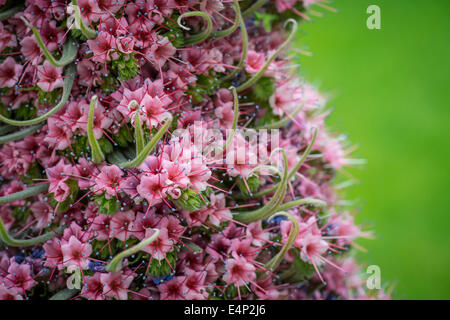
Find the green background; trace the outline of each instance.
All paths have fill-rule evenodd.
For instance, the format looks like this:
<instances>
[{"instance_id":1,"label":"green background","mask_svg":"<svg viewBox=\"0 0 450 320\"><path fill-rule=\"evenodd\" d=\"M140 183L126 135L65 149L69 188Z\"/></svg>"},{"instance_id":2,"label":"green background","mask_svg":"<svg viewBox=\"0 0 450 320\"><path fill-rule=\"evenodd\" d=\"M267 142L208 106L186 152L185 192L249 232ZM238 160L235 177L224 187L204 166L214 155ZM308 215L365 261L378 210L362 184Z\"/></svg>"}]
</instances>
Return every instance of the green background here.
<instances>
[{"instance_id":1,"label":"green background","mask_svg":"<svg viewBox=\"0 0 450 320\"><path fill-rule=\"evenodd\" d=\"M359 254L360 261L380 265L382 280L385 284L396 284L393 297L397 299L449 299L450 295L449 168L450 66L450 1L436 0L421 1L401 0L335 0L332 6L339 9L338 13L328 12L316 6L312 7L327 15L302 24L295 45L299 48L306 48L314 53L313 57L299 56L301 74L330 96L329 106L333 111L328 124L334 130L347 133L352 143L361 145L353 156L368 159L365 168L348 170L361 182L346 192L346 199L357 199L361 209L357 220L376 231L377 239L356 241L370 251L366 254ZM366 26L367 6L377 4L381 10L381 30L369 30Z\"/></svg>"}]
</instances>

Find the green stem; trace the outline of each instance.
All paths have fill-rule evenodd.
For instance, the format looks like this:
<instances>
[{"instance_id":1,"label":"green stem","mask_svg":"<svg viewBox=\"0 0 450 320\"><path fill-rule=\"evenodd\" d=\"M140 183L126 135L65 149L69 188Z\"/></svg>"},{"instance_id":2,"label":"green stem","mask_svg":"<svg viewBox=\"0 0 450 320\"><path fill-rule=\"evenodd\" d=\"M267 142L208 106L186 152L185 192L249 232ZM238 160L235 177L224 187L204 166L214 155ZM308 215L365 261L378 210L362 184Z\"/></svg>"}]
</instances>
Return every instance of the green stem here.
<instances>
[{"instance_id":1,"label":"green stem","mask_svg":"<svg viewBox=\"0 0 450 320\"><path fill-rule=\"evenodd\" d=\"M279 265L288 251L292 246L297 238L299 234L299 225L297 220L290 214L286 212L282 211L273 215L268 219L270 220L276 216L282 215L288 217L291 222L292 222L292 226L287 240L281 249L276 256L271 259L265 266L265 268L273 272Z\"/></svg>"},{"instance_id":2,"label":"green stem","mask_svg":"<svg viewBox=\"0 0 450 320\"><path fill-rule=\"evenodd\" d=\"M20 121L21 120L15 120L7 118L0 114L0 120L6 123L16 126L27 126L37 124L44 121L57 112L64 106L68 99L71 92L74 80L75 74L75 68L73 64L69 65L65 73L66 75L64 80L64 84L62 96L60 102L52 109L43 115L33 119Z\"/></svg>"},{"instance_id":3,"label":"green stem","mask_svg":"<svg viewBox=\"0 0 450 320\"><path fill-rule=\"evenodd\" d=\"M205 41L210 35L212 31L212 21L208 14L204 12L200 11L191 11L193 12L188 12L181 15L179 17L177 22L180 27L185 30L190 30L190 28L186 27L180 23L183 18L190 17L201 17L206 21L207 25L206 29L198 34L192 35L188 38L184 40L184 44L187 45L191 45Z\"/></svg>"},{"instance_id":4,"label":"green stem","mask_svg":"<svg viewBox=\"0 0 450 320\"><path fill-rule=\"evenodd\" d=\"M96 164L98 164L104 161L105 157L102 151L98 141L95 137L94 134L93 129L94 115L95 109L97 105L98 98L95 94L91 99L90 103L90 107L88 116L87 131L88 140L91 150L92 157L92 161Z\"/></svg>"},{"instance_id":5,"label":"green stem","mask_svg":"<svg viewBox=\"0 0 450 320\"><path fill-rule=\"evenodd\" d=\"M48 191L49 184L47 183L42 183L44 184L40 184L32 186L31 186L26 189L15 193L0 197L0 204L4 203L8 203L13 201L25 199L32 196Z\"/></svg>"},{"instance_id":6,"label":"green stem","mask_svg":"<svg viewBox=\"0 0 450 320\"><path fill-rule=\"evenodd\" d=\"M136 156L136 158L130 161L123 163L116 164L122 168L135 168L142 164L149 154L169 128L172 122L172 116L170 115L166 122L150 141L146 144L142 151Z\"/></svg>"},{"instance_id":7,"label":"green stem","mask_svg":"<svg viewBox=\"0 0 450 320\"><path fill-rule=\"evenodd\" d=\"M58 292L48 299L51 300L67 300L75 296L79 291L78 289L72 289L66 288Z\"/></svg>"},{"instance_id":8,"label":"green stem","mask_svg":"<svg viewBox=\"0 0 450 320\"><path fill-rule=\"evenodd\" d=\"M9 9L5 11L0 13L0 21L7 19L13 16L17 13L23 10L24 8L22 6L18 6Z\"/></svg>"},{"instance_id":9,"label":"green stem","mask_svg":"<svg viewBox=\"0 0 450 320\"><path fill-rule=\"evenodd\" d=\"M252 15L259 9L269 1L267 0L259 0L256 2L251 6L243 12L242 17L245 18L249 17Z\"/></svg>"},{"instance_id":10,"label":"green stem","mask_svg":"<svg viewBox=\"0 0 450 320\"><path fill-rule=\"evenodd\" d=\"M137 154L141 153L144 148L145 141L144 140L144 135L141 122L140 120L139 109L136 110L134 125L135 125L135 130L136 150L136 154Z\"/></svg>"},{"instance_id":11,"label":"green stem","mask_svg":"<svg viewBox=\"0 0 450 320\"><path fill-rule=\"evenodd\" d=\"M58 227L55 231L51 231L40 236L34 238L28 239L16 239L10 236L4 224L2 219L0 217L0 240L4 242L7 245L13 247L26 247L35 245L41 243L45 242L59 235L68 225Z\"/></svg>"},{"instance_id":12,"label":"green stem","mask_svg":"<svg viewBox=\"0 0 450 320\"><path fill-rule=\"evenodd\" d=\"M117 272L121 270L122 268L122 263L123 259L139 251L147 246L151 243L159 236L160 230L156 229L152 229L155 231L150 237L143 240L134 246L128 249L123 251L115 256L111 261L106 267L106 271L111 272Z\"/></svg>"},{"instance_id":13,"label":"green stem","mask_svg":"<svg viewBox=\"0 0 450 320\"><path fill-rule=\"evenodd\" d=\"M271 56L266 62L264 66L252 77L245 82L244 84L240 85L237 89L238 92L242 92L244 90L248 88L258 81L264 74L264 73L269 66L281 52L291 41L293 38L297 30L298 24L294 19L288 19L285 24L285 27L288 23L292 23L293 27L288 37L283 43Z\"/></svg>"},{"instance_id":14,"label":"green stem","mask_svg":"<svg viewBox=\"0 0 450 320\"><path fill-rule=\"evenodd\" d=\"M253 211L243 212L236 212L234 218L236 220L245 223L249 223L260 220L265 219L278 209L278 207L283 200L286 192L287 187L288 171L288 165L286 153L282 150L284 166L282 181L277 185L277 189L274 195L271 199L266 205L259 209Z\"/></svg>"},{"instance_id":15,"label":"green stem","mask_svg":"<svg viewBox=\"0 0 450 320\"><path fill-rule=\"evenodd\" d=\"M225 30L218 31L213 34L213 39L216 40L230 35L235 31L236 31L240 23L241 19L241 13L240 6L238 0L233 0L234 4L234 10L236 15L234 25L229 28Z\"/></svg>"},{"instance_id":16,"label":"green stem","mask_svg":"<svg viewBox=\"0 0 450 320\"><path fill-rule=\"evenodd\" d=\"M238 64L234 70L228 75L222 78L221 81L226 81L233 78L234 76L240 72L244 65L247 58L248 50L248 35L246 27L244 21L242 17L239 18L241 30L242 47L243 45L242 51L241 58Z\"/></svg>"},{"instance_id":17,"label":"green stem","mask_svg":"<svg viewBox=\"0 0 450 320\"><path fill-rule=\"evenodd\" d=\"M0 144L6 143L7 142L19 140L25 137L34 133L40 129L42 128L43 124L37 124L39 125L31 126L29 127L7 135L1 136L0 137Z\"/></svg>"},{"instance_id":18,"label":"green stem","mask_svg":"<svg viewBox=\"0 0 450 320\"><path fill-rule=\"evenodd\" d=\"M0 135L4 135L14 131L16 128L17 127L7 124L5 125L0 126Z\"/></svg>"},{"instance_id":19,"label":"green stem","mask_svg":"<svg viewBox=\"0 0 450 320\"><path fill-rule=\"evenodd\" d=\"M96 31L85 25L83 21L81 16L81 12L76 0L72 0L72 4L74 9L75 22L84 36L88 39L94 39L98 36L97 35Z\"/></svg>"},{"instance_id":20,"label":"green stem","mask_svg":"<svg viewBox=\"0 0 450 320\"><path fill-rule=\"evenodd\" d=\"M68 64L72 62L75 58L78 51L78 47L76 43L73 39L67 39L63 46L63 52L62 57L58 60L56 60L52 53L48 49L43 41L37 28L31 25L30 22L23 17L21 18L24 22L32 31L38 44L47 60L53 65L57 67L63 67Z\"/></svg>"}]
</instances>

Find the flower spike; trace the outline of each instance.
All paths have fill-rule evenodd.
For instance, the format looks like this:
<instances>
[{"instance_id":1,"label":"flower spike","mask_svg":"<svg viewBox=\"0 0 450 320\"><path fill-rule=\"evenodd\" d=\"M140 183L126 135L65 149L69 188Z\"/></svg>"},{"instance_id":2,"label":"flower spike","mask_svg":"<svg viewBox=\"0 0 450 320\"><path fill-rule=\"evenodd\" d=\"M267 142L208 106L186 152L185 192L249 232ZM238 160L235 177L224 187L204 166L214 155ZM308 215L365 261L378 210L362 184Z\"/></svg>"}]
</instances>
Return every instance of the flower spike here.
<instances>
[{"instance_id":1,"label":"flower spike","mask_svg":"<svg viewBox=\"0 0 450 320\"><path fill-rule=\"evenodd\" d=\"M31 29L38 44L47 60L53 65L57 67L63 67L73 62L76 56L78 49L78 45L74 40L69 38L63 45L63 52L62 57L58 60L55 59L53 55L48 49L43 41L41 36L39 32L36 27L32 26L28 20L23 17L21 17L27 27Z\"/></svg>"},{"instance_id":2,"label":"flower spike","mask_svg":"<svg viewBox=\"0 0 450 320\"><path fill-rule=\"evenodd\" d=\"M21 120L16 120L7 118L0 114L0 121L16 126L27 126L37 124L44 121L57 112L64 106L68 99L71 92L75 76L75 66L72 64L68 66L65 72L66 76L64 80L64 84L62 96L60 102L52 109L43 115L33 119L20 121Z\"/></svg>"},{"instance_id":3,"label":"flower spike","mask_svg":"<svg viewBox=\"0 0 450 320\"><path fill-rule=\"evenodd\" d=\"M92 157L92 161L97 164L98 164L104 161L105 157L100 147L98 140L95 138L93 130L94 114L95 108L97 105L98 98L95 94L91 99L90 103L90 107L88 117L87 131L88 141L91 149Z\"/></svg>"},{"instance_id":4,"label":"flower spike","mask_svg":"<svg viewBox=\"0 0 450 320\"><path fill-rule=\"evenodd\" d=\"M271 56L266 62L262 68L252 77L249 79L243 84L236 88L239 93L248 88L258 81L263 75L266 70L269 66L281 52L292 40L297 31L298 23L293 19L289 19L285 22L285 26L290 23L293 25L292 29L288 37L280 46Z\"/></svg>"},{"instance_id":5,"label":"flower spike","mask_svg":"<svg viewBox=\"0 0 450 320\"><path fill-rule=\"evenodd\" d=\"M59 235L68 225L62 225L58 227L55 231L51 231L40 236L34 238L28 239L16 239L10 236L6 228L2 219L0 217L0 240L9 246L14 247L26 247L35 245L41 243L45 242Z\"/></svg>"},{"instance_id":6,"label":"flower spike","mask_svg":"<svg viewBox=\"0 0 450 320\"><path fill-rule=\"evenodd\" d=\"M198 34L192 35L188 38L184 40L184 44L187 45L191 45L205 41L210 35L212 31L212 21L208 14L204 12L200 11L194 11L190 12L187 12L179 16L177 22L180 27L185 30L190 30L190 28L183 25L182 25L181 21L183 18L196 16L197 17L201 17L206 21L207 25L206 29Z\"/></svg>"},{"instance_id":7,"label":"flower spike","mask_svg":"<svg viewBox=\"0 0 450 320\"><path fill-rule=\"evenodd\" d=\"M123 251L115 256L111 261L106 267L106 271L111 272L117 272L121 270L122 268L122 263L123 259L139 251L147 246L151 243L156 240L159 235L160 231L159 229L153 229L155 232L149 237L143 240L134 246L128 249Z\"/></svg>"},{"instance_id":8,"label":"flower spike","mask_svg":"<svg viewBox=\"0 0 450 320\"><path fill-rule=\"evenodd\" d=\"M299 224L297 220L289 213L284 211L279 211L281 212L276 213L267 219L270 220L274 218L274 217L282 215L288 217L291 222L292 222L292 226L287 240L281 249L276 256L271 259L265 266L268 270L274 271L279 265L290 248L291 248L299 234Z\"/></svg>"},{"instance_id":9,"label":"flower spike","mask_svg":"<svg viewBox=\"0 0 450 320\"><path fill-rule=\"evenodd\" d=\"M37 124L39 125L32 126L16 132L2 136L0 136L0 144L7 143L7 142L19 140L34 133L43 127L43 124Z\"/></svg>"},{"instance_id":10,"label":"flower spike","mask_svg":"<svg viewBox=\"0 0 450 320\"><path fill-rule=\"evenodd\" d=\"M170 114L169 117L166 121L166 122L150 141L148 142L139 154L137 154L136 158L130 161L122 163L117 163L118 166L122 168L135 168L142 164L149 154L169 128L172 122L172 117Z\"/></svg>"},{"instance_id":11,"label":"flower spike","mask_svg":"<svg viewBox=\"0 0 450 320\"><path fill-rule=\"evenodd\" d=\"M238 27L242 20L241 12L240 7L238 0L233 0L235 13L236 15L234 24L229 28L225 30L218 31L213 34L213 39L216 40L230 35L237 30Z\"/></svg>"}]
</instances>

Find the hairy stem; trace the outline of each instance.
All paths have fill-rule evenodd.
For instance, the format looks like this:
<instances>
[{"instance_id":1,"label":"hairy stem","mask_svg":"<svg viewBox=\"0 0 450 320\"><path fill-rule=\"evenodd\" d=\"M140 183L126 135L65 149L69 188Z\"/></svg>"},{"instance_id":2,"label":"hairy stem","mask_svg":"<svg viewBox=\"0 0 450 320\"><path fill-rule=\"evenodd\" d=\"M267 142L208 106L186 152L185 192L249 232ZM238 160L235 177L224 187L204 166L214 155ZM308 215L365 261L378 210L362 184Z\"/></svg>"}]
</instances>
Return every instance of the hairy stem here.
<instances>
[{"instance_id":1,"label":"hairy stem","mask_svg":"<svg viewBox=\"0 0 450 320\"><path fill-rule=\"evenodd\" d=\"M135 115L135 119L134 123L135 127L135 131L136 149L136 154L137 154L141 153L144 148L145 141L144 140L144 135L142 127L141 120L140 122L139 110L137 110Z\"/></svg>"},{"instance_id":2,"label":"hairy stem","mask_svg":"<svg viewBox=\"0 0 450 320\"><path fill-rule=\"evenodd\" d=\"M7 135L1 136L0 137L0 144L6 143L7 142L19 140L25 137L34 133L43 127L43 124L39 124L37 125L31 126L27 128L18 131Z\"/></svg>"},{"instance_id":3,"label":"hairy stem","mask_svg":"<svg viewBox=\"0 0 450 320\"><path fill-rule=\"evenodd\" d=\"M78 49L77 43L72 39L67 39L63 46L63 52L62 57L58 60L55 59L53 55L48 49L43 41L37 28L31 25L30 22L23 17L21 18L24 22L32 31L39 46L43 52L47 60L53 65L57 67L62 67L70 63L75 59Z\"/></svg>"},{"instance_id":4,"label":"hairy stem","mask_svg":"<svg viewBox=\"0 0 450 320\"><path fill-rule=\"evenodd\" d=\"M268 2L268 0L259 0L256 2L251 6L243 12L242 16L243 18L247 18L254 14L255 12Z\"/></svg>"},{"instance_id":5,"label":"hairy stem","mask_svg":"<svg viewBox=\"0 0 450 320\"><path fill-rule=\"evenodd\" d=\"M85 25L83 21L81 16L81 12L76 0L72 0L72 4L74 9L75 22L77 26L85 37L88 39L94 39L98 36L97 35L96 31Z\"/></svg>"},{"instance_id":6,"label":"hairy stem","mask_svg":"<svg viewBox=\"0 0 450 320\"><path fill-rule=\"evenodd\" d=\"M299 161L294 168L290 171L288 176L288 180L290 180L300 168L309 155L316 139L318 131L316 127L312 128L313 135L311 141ZM260 197L271 193L277 189L277 185L275 185L271 187L254 194L254 197Z\"/></svg>"},{"instance_id":7,"label":"hairy stem","mask_svg":"<svg viewBox=\"0 0 450 320\"><path fill-rule=\"evenodd\" d=\"M69 65L65 72L66 76L64 80L64 84L62 96L60 102L52 109L43 115L33 119L20 121L21 120L15 120L7 118L0 114L0 120L6 123L16 126L25 126L34 125L44 121L57 112L64 106L68 99L71 92L74 80L75 74L75 68L73 64Z\"/></svg>"},{"instance_id":8,"label":"hairy stem","mask_svg":"<svg viewBox=\"0 0 450 320\"><path fill-rule=\"evenodd\" d=\"M68 225L62 225L58 227L55 231L51 231L37 237L29 239L16 239L10 236L4 224L2 219L0 217L0 240L9 246L14 247L26 247L35 245L41 243L45 242L59 235Z\"/></svg>"},{"instance_id":9,"label":"hairy stem","mask_svg":"<svg viewBox=\"0 0 450 320\"><path fill-rule=\"evenodd\" d=\"M166 132L169 128L172 122L172 117L170 114L169 117L166 121L166 122L150 141L146 144L142 151L138 154L137 154L136 158L130 161L123 163L116 164L120 167L123 168L135 168L142 164L152 150L161 139Z\"/></svg>"},{"instance_id":10,"label":"hairy stem","mask_svg":"<svg viewBox=\"0 0 450 320\"><path fill-rule=\"evenodd\" d=\"M282 150L284 166L282 179L278 185L277 184L277 189L274 195L268 203L261 208L253 211L245 212L239 212L235 213L234 219L244 223L249 223L260 220L265 219L278 209L278 207L283 200L286 192L287 187L288 171L288 165L286 153Z\"/></svg>"},{"instance_id":11,"label":"hairy stem","mask_svg":"<svg viewBox=\"0 0 450 320\"><path fill-rule=\"evenodd\" d=\"M236 31L241 21L241 13L240 6L238 0L233 0L235 13L236 15L234 24L229 28L225 30L218 31L213 34L213 38L216 40L230 35L235 31Z\"/></svg>"},{"instance_id":12,"label":"hairy stem","mask_svg":"<svg viewBox=\"0 0 450 320\"><path fill-rule=\"evenodd\" d=\"M48 191L49 184L47 183L43 183L45 184L40 184L29 187L27 189L11 194L0 197L0 204L4 203L8 203L13 201L25 199L32 196Z\"/></svg>"},{"instance_id":13,"label":"hairy stem","mask_svg":"<svg viewBox=\"0 0 450 320\"><path fill-rule=\"evenodd\" d=\"M240 72L244 65L247 58L248 50L248 35L246 27L244 21L242 17L239 18L240 23L242 44L242 51L241 58L235 69L228 75L222 78L221 81L226 81L233 78L234 76Z\"/></svg>"},{"instance_id":14,"label":"hairy stem","mask_svg":"<svg viewBox=\"0 0 450 320\"><path fill-rule=\"evenodd\" d=\"M88 116L87 131L88 141L91 149L92 161L97 164L98 164L104 161L105 157L102 151L98 141L95 137L94 134L93 130L94 114L95 109L97 105L98 98L95 94L91 99L90 103L90 107Z\"/></svg>"},{"instance_id":15,"label":"hairy stem","mask_svg":"<svg viewBox=\"0 0 450 320\"><path fill-rule=\"evenodd\" d=\"M276 213L269 218L269 220L277 216L282 215L288 217L291 222L292 222L292 226L287 240L281 249L276 256L271 259L264 267L268 269L273 272L279 265L290 248L291 248L299 234L299 225L297 220L290 214L284 211L279 211L281 212Z\"/></svg>"},{"instance_id":16,"label":"hairy stem","mask_svg":"<svg viewBox=\"0 0 450 320\"><path fill-rule=\"evenodd\" d=\"M123 251L115 256L111 261L106 267L106 271L111 272L117 272L121 270L122 268L122 263L123 259L141 250L147 246L151 243L159 236L160 230L156 229L152 229L155 231L150 237L143 240L134 246L128 249Z\"/></svg>"}]
</instances>

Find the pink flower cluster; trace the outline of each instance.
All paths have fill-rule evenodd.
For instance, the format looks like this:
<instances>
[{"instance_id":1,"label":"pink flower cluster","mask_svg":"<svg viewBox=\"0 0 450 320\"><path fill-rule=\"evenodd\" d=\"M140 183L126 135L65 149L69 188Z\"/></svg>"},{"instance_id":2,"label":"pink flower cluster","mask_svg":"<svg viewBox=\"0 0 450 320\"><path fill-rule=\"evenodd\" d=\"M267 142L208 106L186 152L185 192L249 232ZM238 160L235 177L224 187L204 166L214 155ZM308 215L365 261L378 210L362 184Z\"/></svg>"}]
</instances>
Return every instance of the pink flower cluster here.
<instances>
[{"instance_id":1,"label":"pink flower cluster","mask_svg":"<svg viewBox=\"0 0 450 320\"><path fill-rule=\"evenodd\" d=\"M305 20L310 6L328 8L319 0L270 1L266 3L213 0L26 0L23 11L15 12L0 22L0 121L5 123L0 129L0 299L36 299L58 295L67 299L259 299L361 299L386 297L382 290L377 294L365 290L365 281L355 261L342 253L359 246L353 242L360 237L370 237L342 207L334 182L336 171L359 161L349 158L351 150L343 139L326 128L326 98L312 86L291 72L295 65L286 55L286 46L298 23L291 19L284 25L286 12ZM279 140L261 144L256 153L243 129L277 129ZM270 33L264 22L247 13L256 11L279 18L271 20ZM1 1L0 13L14 6L15 0ZM221 143L218 148L209 131L219 132Z\"/></svg>"}]
</instances>

